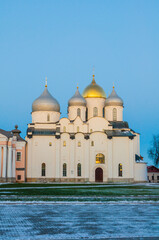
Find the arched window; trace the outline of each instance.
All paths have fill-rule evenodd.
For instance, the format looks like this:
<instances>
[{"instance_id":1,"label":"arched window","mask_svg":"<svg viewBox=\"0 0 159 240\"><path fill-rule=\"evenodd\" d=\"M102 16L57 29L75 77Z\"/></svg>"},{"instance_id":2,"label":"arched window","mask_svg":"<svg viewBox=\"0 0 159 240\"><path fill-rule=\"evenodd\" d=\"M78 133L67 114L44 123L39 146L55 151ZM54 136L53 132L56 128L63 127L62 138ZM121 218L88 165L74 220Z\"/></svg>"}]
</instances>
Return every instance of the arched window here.
<instances>
[{"instance_id":1,"label":"arched window","mask_svg":"<svg viewBox=\"0 0 159 240\"><path fill-rule=\"evenodd\" d=\"M66 144L66 141L63 141L63 145L65 148Z\"/></svg>"},{"instance_id":2,"label":"arched window","mask_svg":"<svg viewBox=\"0 0 159 240\"><path fill-rule=\"evenodd\" d=\"M82 142L78 141L78 147L81 147L81 143Z\"/></svg>"},{"instance_id":3,"label":"arched window","mask_svg":"<svg viewBox=\"0 0 159 240\"><path fill-rule=\"evenodd\" d=\"M102 153L98 153L96 156L96 164L104 164L105 162L105 157Z\"/></svg>"},{"instance_id":4,"label":"arched window","mask_svg":"<svg viewBox=\"0 0 159 240\"><path fill-rule=\"evenodd\" d=\"M42 169L41 167L42 172L42 176L45 176L46 172L46 164L44 163L42 163Z\"/></svg>"},{"instance_id":5,"label":"arched window","mask_svg":"<svg viewBox=\"0 0 159 240\"><path fill-rule=\"evenodd\" d=\"M118 166L118 173L119 177L122 177L122 166L121 162Z\"/></svg>"},{"instance_id":6,"label":"arched window","mask_svg":"<svg viewBox=\"0 0 159 240\"><path fill-rule=\"evenodd\" d=\"M48 114L47 117L47 121L50 121L50 114Z\"/></svg>"},{"instance_id":7,"label":"arched window","mask_svg":"<svg viewBox=\"0 0 159 240\"><path fill-rule=\"evenodd\" d=\"M93 117L99 116L98 115L98 111L97 107L94 107L93 110Z\"/></svg>"},{"instance_id":8,"label":"arched window","mask_svg":"<svg viewBox=\"0 0 159 240\"><path fill-rule=\"evenodd\" d=\"M66 132L66 127L64 125L63 130L63 132Z\"/></svg>"},{"instance_id":9,"label":"arched window","mask_svg":"<svg viewBox=\"0 0 159 240\"><path fill-rule=\"evenodd\" d=\"M63 176L66 177L67 175L67 166L65 162L63 165Z\"/></svg>"},{"instance_id":10,"label":"arched window","mask_svg":"<svg viewBox=\"0 0 159 240\"><path fill-rule=\"evenodd\" d=\"M117 109L115 108L113 108L113 121L117 121Z\"/></svg>"},{"instance_id":11,"label":"arched window","mask_svg":"<svg viewBox=\"0 0 159 240\"><path fill-rule=\"evenodd\" d=\"M79 107L77 110L77 116L81 117L79 116L81 116L81 111Z\"/></svg>"},{"instance_id":12,"label":"arched window","mask_svg":"<svg viewBox=\"0 0 159 240\"><path fill-rule=\"evenodd\" d=\"M77 132L79 132L79 126L77 126Z\"/></svg>"},{"instance_id":13,"label":"arched window","mask_svg":"<svg viewBox=\"0 0 159 240\"><path fill-rule=\"evenodd\" d=\"M81 176L81 164L79 162L77 165L77 176Z\"/></svg>"}]
</instances>

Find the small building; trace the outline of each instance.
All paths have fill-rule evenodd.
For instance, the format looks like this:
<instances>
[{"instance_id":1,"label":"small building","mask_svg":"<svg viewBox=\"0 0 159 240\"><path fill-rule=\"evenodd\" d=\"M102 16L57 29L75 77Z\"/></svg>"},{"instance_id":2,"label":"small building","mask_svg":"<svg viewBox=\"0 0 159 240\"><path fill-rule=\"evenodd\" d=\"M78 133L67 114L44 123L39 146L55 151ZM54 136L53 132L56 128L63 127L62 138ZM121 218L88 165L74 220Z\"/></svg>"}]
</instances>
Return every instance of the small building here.
<instances>
[{"instance_id":1,"label":"small building","mask_svg":"<svg viewBox=\"0 0 159 240\"><path fill-rule=\"evenodd\" d=\"M159 168L156 167L152 165L151 166L147 166L148 181L154 183L159 183Z\"/></svg>"},{"instance_id":2,"label":"small building","mask_svg":"<svg viewBox=\"0 0 159 240\"><path fill-rule=\"evenodd\" d=\"M20 135L21 131L19 129L18 131L18 126L16 125L14 130L10 131L6 131L2 129L0 129L0 182L24 182L25 180L25 158L26 142Z\"/></svg>"}]
</instances>

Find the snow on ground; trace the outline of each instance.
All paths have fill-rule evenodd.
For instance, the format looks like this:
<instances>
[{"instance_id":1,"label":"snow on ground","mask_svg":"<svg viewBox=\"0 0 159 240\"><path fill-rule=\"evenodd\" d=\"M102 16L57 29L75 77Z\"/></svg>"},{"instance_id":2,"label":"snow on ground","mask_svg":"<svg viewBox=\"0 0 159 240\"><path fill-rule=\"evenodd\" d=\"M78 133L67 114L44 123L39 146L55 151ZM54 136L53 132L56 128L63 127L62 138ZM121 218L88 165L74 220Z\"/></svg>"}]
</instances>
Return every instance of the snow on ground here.
<instances>
[{"instance_id":1,"label":"snow on ground","mask_svg":"<svg viewBox=\"0 0 159 240\"><path fill-rule=\"evenodd\" d=\"M140 237L140 239L144 237L151 239L155 237L159 240L159 204L122 204L99 204L95 203L87 204L79 203L73 204L69 202L68 204L62 203L42 203L38 202L38 204L20 204L14 203L0 205L0 239L10 240L19 239L35 240L56 239L90 239L123 238Z\"/></svg>"}]
</instances>

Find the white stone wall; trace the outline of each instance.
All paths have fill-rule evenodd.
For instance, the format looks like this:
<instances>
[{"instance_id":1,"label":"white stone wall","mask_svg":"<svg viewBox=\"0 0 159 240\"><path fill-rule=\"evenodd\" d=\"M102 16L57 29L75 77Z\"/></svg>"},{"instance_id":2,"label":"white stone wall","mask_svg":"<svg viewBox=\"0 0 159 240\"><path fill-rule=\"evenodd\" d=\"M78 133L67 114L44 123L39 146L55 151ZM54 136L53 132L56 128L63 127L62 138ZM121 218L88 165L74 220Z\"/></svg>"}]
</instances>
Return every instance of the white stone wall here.
<instances>
[{"instance_id":1,"label":"white stone wall","mask_svg":"<svg viewBox=\"0 0 159 240\"><path fill-rule=\"evenodd\" d=\"M94 107L97 107L98 111L98 115L99 117L103 117L103 109L105 105L105 99L103 98L85 98L85 99L87 103L88 119L92 118L93 116L93 111Z\"/></svg>"},{"instance_id":2,"label":"white stone wall","mask_svg":"<svg viewBox=\"0 0 159 240\"><path fill-rule=\"evenodd\" d=\"M71 106L69 107L68 108L68 117L70 121L75 120L75 119L77 116L77 109L79 108L81 112L81 116L80 116L83 122L84 121L86 120L86 107L82 106Z\"/></svg>"},{"instance_id":3,"label":"white stone wall","mask_svg":"<svg viewBox=\"0 0 159 240\"><path fill-rule=\"evenodd\" d=\"M113 109L116 108L117 110L117 121L123 121L123 107L121 106L106 106L105 109L105 118L109 121L113 121Z\"/></svg>"}]
</instances>

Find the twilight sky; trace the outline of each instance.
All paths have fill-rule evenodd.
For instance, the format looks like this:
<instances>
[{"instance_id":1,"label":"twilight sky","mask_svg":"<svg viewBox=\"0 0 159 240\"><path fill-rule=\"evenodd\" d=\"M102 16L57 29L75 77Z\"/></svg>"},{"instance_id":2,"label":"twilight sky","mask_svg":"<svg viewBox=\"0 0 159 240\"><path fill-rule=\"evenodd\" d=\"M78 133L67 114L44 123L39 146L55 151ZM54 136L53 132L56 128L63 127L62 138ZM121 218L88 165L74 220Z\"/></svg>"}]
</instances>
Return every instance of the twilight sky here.
<instances>
[{"instance_id":1,"label":"twilight sky","mask_svg":"<svg viewBox=\"0 0 159 240\"><path fill-rule=\"evenodd\" d=\"M45 0L26 0L28 1L8 0L4 1L0 0L0 76L1 82L0 105L0 128L7 130L13 129L16 123L22 132L22 136L25 137L27 126L31 121L31 106L33 101L43 92L45 83L45 76L48 76L48 88L50 92L60 103L62 116L67 116L67 103L69 99L74 93L78 82L81 94L84 89L92 80L92 71L94 65L96 82L104 88L107 96L112 92L113 81L118 94L124 101L124 120L128 122L130 127L141 134L141 154L146 162L152 163L147 155L147 149L149 148L153 134L159 134L159 23L159 0L135 0L131 1L125 0Z\"/></svg>"}]
</instances>

